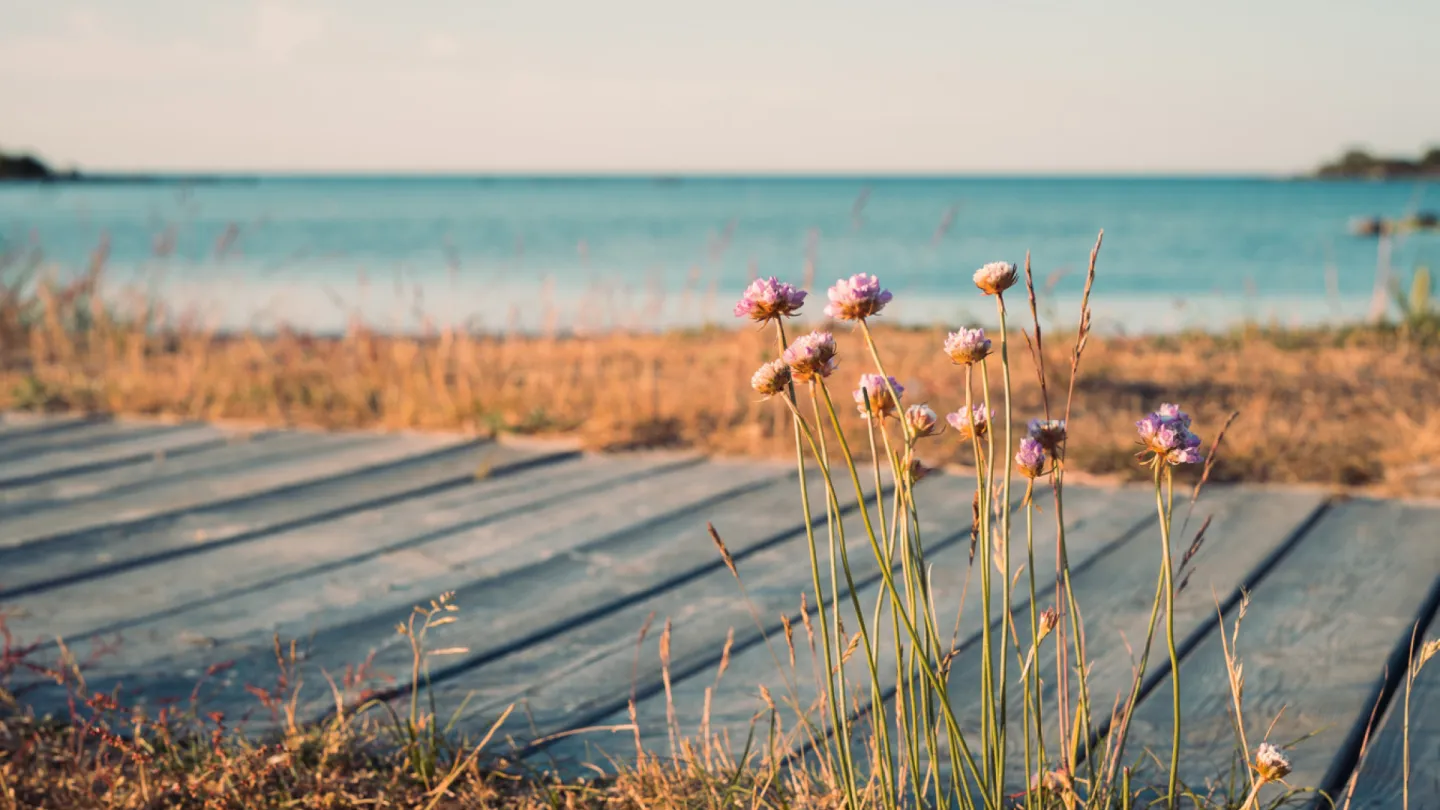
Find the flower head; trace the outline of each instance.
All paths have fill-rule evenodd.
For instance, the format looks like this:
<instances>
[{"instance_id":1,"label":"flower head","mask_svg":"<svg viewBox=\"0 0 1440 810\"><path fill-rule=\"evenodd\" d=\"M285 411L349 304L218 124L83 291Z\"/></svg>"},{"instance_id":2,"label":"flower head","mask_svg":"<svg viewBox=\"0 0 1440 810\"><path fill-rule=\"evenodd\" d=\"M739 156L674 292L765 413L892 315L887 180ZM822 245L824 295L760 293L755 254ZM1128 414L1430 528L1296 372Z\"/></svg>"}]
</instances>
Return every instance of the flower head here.
<instances>
[{"instance_id":1,"label":"flower head","mask_svg":"<svg viewBox=\"0 0 1440 810\"><path fill-rule=\"evenodd\" d=\"M968 416L964 407L946 416L947 421L954 429L958 431L962 440L968 440L983 437L987 432L990 413L986 411L983 405L974 405Z\"/></svg>"},{"instance_id":2,"label":"flower head","mask_svg":"<svg viewBox=\"0 0 1440 810\"><path fill-rule=\"evenodd\" d=\"M1291 772L1292 768L1290 761L1277 747L1269 743L1261 743L1256 750L1254 768L1261 783L1280 781Z\"/></svg>"},{"instance_id":3,"label":"flower head","mask_svg":"<svg viewBox=\"0 0 1440 810\"><path fill-rule=\"evenodd\" d=\"M898 406L896 398L903 395L904 389L893 377L886 377L876 374L865 374L861 376L853 395L861 416L868 419L872 416L884 417L894 412ZM867 411L867 397L869 406Z\"/></svg>"},{"instance_id":4,"label":"flower head","mask_svg":"<svg viewBox=\"0 0 1440 810\"><path fill-rule=\"evenodd\" d=\"M987 295L998 295L1015 284L1017 280L1017 267L1014 263L1002 262L992 262L985 265L975 272L973 279L977 287Z\"/></svg>"},{"instance_id":5,"label":"flower head","mask_svg":"<svg viewBox=\"0 0 1440 810\"><path fill-rule=\"evenodd\" d=\"M944 343L943 350L956 364L970 365L980 361L991 353L992 341L986 337L983 328L970 329L962 327L958 331L950 333Z\"/></svg>"},{"instance_id":6,"label":"flower head","mask_svg":"<svg viewBox=\"0 0 1440 810\"><path fill-rule=\"evenodd\" d=\"M1148 456L1157 463L1163 461L1173 465L1199 462L1201 458L1199 448L1201 441L1190 429L1191 418L1176 405L1167 403L1161 405L1159 409L1136 423L1142 446L1141 458Z\"/></svg>"},{"instance_id":7,"label":"flower head","mask_svg":"<svg viewBox=\"0 0 1440 810\"><path fill-rule=\"evenodd\" d=\"M827 377L837 368L838 362L835 358L838 350L833 335L828 332L815 331L807 335L797 337L783 353L782 359L790 367L794 381L804 382Z\"/></svg>"},{"instance_id":8,"label":"flower head","mask_svg":"<svg viewBox=\"0 0 1440 810\"><path fill-rule=\"evenodd\" d=\"M916 404L908 407L905 412L905 417L915 437L923 437L933 435L937 429L939 418L935 411L925 404Z\"/></svg>"},{"instance_id":9,"label":"flower head","mask_svg":"<svg viewBox=\"0 0 1440 810\"><path fill-rule=\"evenodd\" d=\"M784 360L776 359L761 366L753 375L751 381L752 388L767 398L783 392L791 381L791 370Z\"/></svg>"},{"instance_id":10,"label":"flower head","mask_svg":"<svg viewBox=\"0 0 1440 810\"><path fill-rule=\"evenodd\" d=\"M1029 437L1021 440L1019 450L1014 457L1017 468L1022 475L1032 479L1042 474L1046 458L1046 453L1039 440Z\"/></svg>"},{"instance_id":11,"label":"flower head","mask_svg":"<svg viewBox=\"0 0 1440 810\"><path fill-rule=\"evenodd\" d=\"M892 293L881 288L877 277L861 273L836 282L828 291L829 304L823 310L828 317L840 320L862 320L879 313L892 298Z\"/></svg>"},{"instance_id":12,"label":"flower head","mask_svg":"<svg viewBox=\"0 0 1440 810\"><path fill-rule=\"evenodd\" d=\"M761 322L797 314L804 302L807 293L773 277L766 279L757 279L749 285L734 308L735 317L748 317L757 322Z\"/></svg>"},{"instance_id":13,"label":"flower head","mask_svg":"<svg viewBox=\"0 0 1440 810\"><path fill-rule=\"evenodd\" d=\"M921 463L919 459L912 459L907 471L911 485L915 484L935 470Z\"/></svg>"},{"instance_id":14,"label":"flower head","mask_svg":"<svg viewBox=\"0 0 1440 810\"><path fill-rule=\"evenodd\" d=\"M1066 424L1064 420L1050 420L1032 419L1029 424L1028 435L1038 441L1052 459L1059 459L1063 445L1066 439Z\"/></svg>"},{"instance_id":15,"label":"flower head","mask_svg":"<svg viewBox=\"0 0 1440 810\"><path fill-rule=\"evenodd\" d=\"M1041 612L1038 617L1038 635L1040 640L1044 639L1055 629L1058 624L1058 613L1054 607L1050 607Z\"/></svg>"}]
</instances>

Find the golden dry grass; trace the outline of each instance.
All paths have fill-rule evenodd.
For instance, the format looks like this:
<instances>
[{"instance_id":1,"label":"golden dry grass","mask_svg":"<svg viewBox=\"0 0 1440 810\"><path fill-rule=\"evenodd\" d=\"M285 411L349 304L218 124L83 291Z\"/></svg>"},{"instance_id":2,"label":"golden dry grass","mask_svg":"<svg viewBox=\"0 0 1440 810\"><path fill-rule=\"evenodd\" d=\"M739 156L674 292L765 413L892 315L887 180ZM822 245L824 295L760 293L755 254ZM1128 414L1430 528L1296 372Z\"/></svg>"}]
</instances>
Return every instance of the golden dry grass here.
<instances>
[{"instance_id":1,"label":"golden dry grass","mask_svg":"<svg viewBox=\"0 0 1440 810\"><path fill-rule=\"evenodd\" d=\"M475 336L451 331L423 338L388 336L357 326L345 337L223 335L175 322L160 328L156 309L144 308L123 319L96 305L93 291L81 284L23 299L0 288L0 409L75 410L342 428L414 429L570 435L595 448L683 446L717 453L786 456L794 449L779 405L762 401L746 386L751 372L776 352L771 333L743 329L586 337ZM1440 353L1433 344L1385 328L1297 332L1254 329L1233 334L1090 339L1071 415L1081 436L1106 438L1098 443L1071 442L1071 465L1091 474L1135 474L1133 421L1163 401L1180 402L1210 437L1233 410L1239 412L1215 479L1367 486L1398 493L1425 487L1437 472L1428 466L1440 451ZM906 402L927 402L943 414L964 404L964 373L941 354L942 330L877 329L890 371L907 387ZM1017 331L1011 335L1018 417L1042 416L1041 397L1026 344ZM1063 403L1073 334L1045 334L1051 401ZM860 372L873 370L857 336L840 326L841 369L831 382L844 397ZM932 465L966 462L964 444L944 435L926 446L923 460Z\"/></svg>"}]
</instances>

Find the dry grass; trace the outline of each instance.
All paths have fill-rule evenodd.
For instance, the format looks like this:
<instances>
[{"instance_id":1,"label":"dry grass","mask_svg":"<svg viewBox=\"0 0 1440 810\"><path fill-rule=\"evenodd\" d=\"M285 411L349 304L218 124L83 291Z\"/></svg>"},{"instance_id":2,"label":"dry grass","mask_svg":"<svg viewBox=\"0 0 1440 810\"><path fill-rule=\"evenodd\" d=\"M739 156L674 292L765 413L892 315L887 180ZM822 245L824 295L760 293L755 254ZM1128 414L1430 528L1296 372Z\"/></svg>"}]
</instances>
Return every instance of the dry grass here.
<instances>
[{"instance_id":1,"label":"dry grass","mask_svg":"<svg viewBox=\"0 0 1440 810\"><path fill-rule=\"evenodd\" d=\"M793 443L782 411L762 402L744 385L757 365L776 354L770 334L744 329L590 337L476 336L452 331L419 338L386 336L356 324L345 337L224 335L185 323L142 301L122 314L96 304L99 272L67 288L0 286L0 409L95 411L343 428L417 429L571 435L596 448L681 446L728 454L788 455ZM1201 424L1220 424L1233 410L1242 413L1214 479L1377 487L1392 494L1413 491L1440 453L1440 354L1434 343L1399 330L1377 328L1304 332L1252 329L1238 334L1092 339L1072 416L1085 436L1110 438L1072 447L1073 467L1091 474L1139 475L1131 460L1134 420L1163 400L1185 402ZM889 329L878 334L890 355L890 370L907 388L906 401L927 401L941 413L960 407L962 378L940 352L943 331ZM1017 413L1040 416L1041 399L1030 356L1015 352ZM1051 328L1046 345L1051 391L1065 389L1070 336ZM843 379L866 368L858 337L840 328ZM928 464L966 463L968 450L961 441L932 442ZM851 418L850 427L859 438L861 421Z\"/></svg>"}]
</instances>

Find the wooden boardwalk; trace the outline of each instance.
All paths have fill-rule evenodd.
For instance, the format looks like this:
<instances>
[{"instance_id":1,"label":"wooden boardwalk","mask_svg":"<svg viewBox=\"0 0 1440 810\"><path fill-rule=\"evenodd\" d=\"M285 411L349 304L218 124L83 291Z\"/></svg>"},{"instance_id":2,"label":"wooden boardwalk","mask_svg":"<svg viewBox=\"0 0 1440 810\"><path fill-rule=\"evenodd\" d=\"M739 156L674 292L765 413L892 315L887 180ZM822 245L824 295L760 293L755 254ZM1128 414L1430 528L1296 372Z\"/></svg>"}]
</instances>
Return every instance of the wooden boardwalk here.
<instances>
[{"instance_id":1,"label":"wooden boardwalk","mask_svg":"<svg viewBox=\"0 0 1440 810\"><path fill-rule=\"evenodd\" d=\"M245 687L275 683L274 634L298 640L303 653L301 717L318 719L334 708L322 671L338 676L357 664L407 682L411 652L393 630L415 604L454 590L459 621L432 631L429 645L466 650L433 660L434 688L442 715L463 708L462 722L483 730L508 704L523 703L505 731L518 743L550 738L529 750L537 763L560 766L633 755L634 735L567 731L628 723L632 695L644 744L667 753L667 699L657 647L663 622L670 621L670 691L681 728L696 732L708 694L712 727L741 742L760 704L757 685L788 695L786 650L768 645L704 530L712 520L733 552L764 632L780 639L782 614L796 622L810 577L792 467L777 463L709 460L676 452L591 456L560 445L477 441L450 437L231 431L207 425L6 416L0 420L0 599L16 641L42 641L38 655L57 655L56 636L82 661L90 688L119 687L127 702L152 704L197 694L204 705L263 727L270 719ZM1281 743L1316 732L1292 750L1294 784L1337 788L1349 783L1369 719L1380 705L1353 807L1399 807L1400 727L1395 690L1412 635L1430 633L1440 596L1440 507L1416 503L1335 499L1307 490L1213 487L1203 498L1190 527L1213 515L1198 569L1176 603L1187 723L1183 777L1197 785L1230 769L1233 748L1216 601L1233 617L1242 587L1253 594L1241 637L1252 741L1280 714L1269 739ZM1127 641L1143 637L1158 553L1152 495L1143 489L1072 487L1067 510L1075 577L1095 669L1089 682L1107 703L1129 680ZM933 475L917 490L940 605L956 605L965 593L972 481ZM1440 807L1440 664L1433 664L1416 683L1412 700L1412 807ZM1134 745L1169 749L1169 669L1160 655L1135 721ZM64 696L56 686L20 673L14 686L40 710L60 710ZM857 587L872 600L880 572L857 545ZM969 645L980 631L976 589L971 588L959 639ZM959 656L951 682L974 683L976 656ZM814 698L808 661L795 685L803 702ZM734 642L724 679L715 676L728 633ZM957 705L963 720L976 721L979 706Z\"/></svg>"}]
</instances>

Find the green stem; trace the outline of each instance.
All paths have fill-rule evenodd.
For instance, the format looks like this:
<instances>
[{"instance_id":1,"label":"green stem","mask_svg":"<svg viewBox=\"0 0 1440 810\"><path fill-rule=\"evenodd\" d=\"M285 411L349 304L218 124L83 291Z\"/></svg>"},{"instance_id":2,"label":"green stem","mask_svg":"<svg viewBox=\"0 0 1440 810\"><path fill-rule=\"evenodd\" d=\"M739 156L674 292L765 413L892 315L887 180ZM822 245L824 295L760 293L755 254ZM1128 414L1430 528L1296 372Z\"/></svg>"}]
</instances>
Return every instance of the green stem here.
<instances>
[{"instance_id":1,"label":"green stem","mask_svg":"<svg viewBox=\"0 0 1440 810\"><path fill-rule=\"evenodd\" d=\"M1181 740L1181 689L1179 659L1175 636L1174 600L1175 596L1170 534L1173 509L1173 480L1169 465L1164 465L1164 483L1167 495L1166 502L1161 502L1160 489L1157 485L1157 508L1160 514L1162 541L1162 566L1165 579L1166 620L1167 642L1171 667L1173 722L1172 746L1167 789L1167 806L1173 810L1176 806L1180 744ZM1157 460L1157 464L1163 465L1163 461Z\"/></svg>"}]
</instances>

